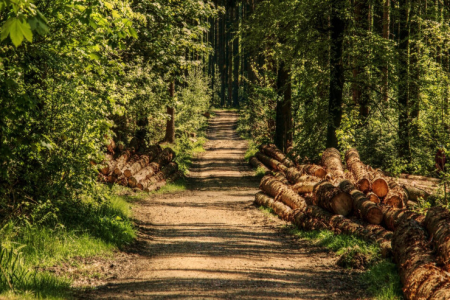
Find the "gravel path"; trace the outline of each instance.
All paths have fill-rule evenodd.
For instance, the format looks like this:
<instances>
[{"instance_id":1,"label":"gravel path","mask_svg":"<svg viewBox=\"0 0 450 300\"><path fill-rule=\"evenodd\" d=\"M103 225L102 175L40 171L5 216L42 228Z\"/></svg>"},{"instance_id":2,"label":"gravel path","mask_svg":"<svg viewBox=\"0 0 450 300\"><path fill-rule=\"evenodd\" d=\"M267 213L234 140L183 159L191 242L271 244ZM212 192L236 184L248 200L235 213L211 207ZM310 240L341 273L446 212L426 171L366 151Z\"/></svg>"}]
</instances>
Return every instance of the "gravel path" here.
<instances>
[{"instance_id":1,"label":"gravel path","mask_svg":"<svg viewBox=\"0 0 450 300\"><path fill-rule=\"evenodd\" d=\"M299 241L282 229L286 223L278 219L264 214L253 205L254 195L257 191L259 181L243 159L248 144L236 135L235 128L238 114L228 111L218 111L210 123L206 151L196 159L190 173L191 189L184 192L150 197L136 206L135 215L140 228L138 241L130 250L130 258L117 263L126 265L120 267L121 272L98 287L83 294L80 298L87 299L287 299L358 299L360 293L352 272L335 266L337 259L333 253L304 241Z\"/></svg>"}]
</instances>

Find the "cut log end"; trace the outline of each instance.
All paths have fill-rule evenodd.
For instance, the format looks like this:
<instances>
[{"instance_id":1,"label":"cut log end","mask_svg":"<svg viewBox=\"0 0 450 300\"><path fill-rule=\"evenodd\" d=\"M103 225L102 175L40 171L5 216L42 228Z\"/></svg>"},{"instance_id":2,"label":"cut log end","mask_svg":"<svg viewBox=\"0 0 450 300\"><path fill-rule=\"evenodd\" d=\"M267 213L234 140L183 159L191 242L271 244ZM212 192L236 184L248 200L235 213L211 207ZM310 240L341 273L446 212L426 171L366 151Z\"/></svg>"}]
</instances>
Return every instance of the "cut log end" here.
<instances>
[{"instance_id":1,"label":"cut log end","mask_svg":"<svg viewBox=\"0 0 450 300\"><path fill-rule=\"evenodd\" d=\"M382 210L378 207L371 207L367 212L365 217L369 223L376 225L380 225L383 220L383 214Z\"/></svg>"},{"instance_id":2,"label":"cut log end","mask_svg":"<svg viewBox=\"0 0 450 300\"><path fill-rule=\"evenodd\" d=\"M372 192L367 194L367 198L372 202L376 204L379 204L380 203L380 199L379 198L375 193Z\"/></svg>"},{"instance_id":3,"label":"cut log end","mask_svg":"<svg viewBox=\"0 0 450 300\"><path fill-rule=\"evenodd\" d=\"M338 192L331 200L331 205L335 213L340 215L347 216L352 211L353 203L352 199L351 198L348 194L343 192Z\"/></svg>"},{"instance_id":4,"label":"cut log end","mask_svg":"<svg viewBox=\"0 0 450 300\"><path fill-rule=\"evenodd\" d=\"M388 184L385 179L381 178L376 178L372 183L372 190L377 196L381 198L385 197L388 193L389 192L389 188Z\"/></svg>"},{"instance_id":5,"label":"cut log end","mask_svg":"<svg viewBox=\"0 0 450 300\"><path fill-rule=\"evenodd\" d=\"M357 188L363 192L368 192L370 190L371 186L369 179L363 178L357 182Z\"/></svg>"},{"instance_id":6,"label":"cut log end","mask_svg":"<svg viewBox=\"0 0 450 300\"><path fill-rule=\"evenodd\" d=\"M396 208L403 208L403 203L401 198L395 195L394 196L387 198L384 200L384 204L388 206L390 206Z\"/></svg>"}]
</instances>

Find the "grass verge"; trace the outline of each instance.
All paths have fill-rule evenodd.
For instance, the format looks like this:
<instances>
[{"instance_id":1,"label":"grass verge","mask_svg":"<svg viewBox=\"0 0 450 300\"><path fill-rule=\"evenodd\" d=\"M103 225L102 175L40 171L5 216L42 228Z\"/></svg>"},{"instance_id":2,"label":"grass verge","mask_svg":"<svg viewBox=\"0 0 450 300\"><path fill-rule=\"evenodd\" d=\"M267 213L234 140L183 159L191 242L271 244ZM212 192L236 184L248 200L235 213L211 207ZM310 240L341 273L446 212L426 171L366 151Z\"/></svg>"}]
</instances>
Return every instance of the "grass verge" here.
<instances>
[{"instance_id":1,"label":"grass verge","mask_svg":"<svg viewBox=\"0 0 450 300\"><path fill-rule=\"evenodd\" d=\"M113 251L131 242L135 237L135 230L131 221L131 208L125 197L116 195L116 191L99 185L93 195L96 196L83 197L77 201L65 201L54 206L45 203L40 209L45 210L46 222L30 222L33 218L11 221L3 225L0 231L0 299L67 299L71 297L70 287L72 278L57 276L45 271L47 267L56 266L64 262L69 262L75 258L95 256L112 257Z\"/></svg>"},{"instance_id":2,"label":"grass verge","mask_svg":"<svg viewBox=\"0 0 450 300\"><path fill-rule=\"evenodd\" d=\"M345 267L349 267L359 263L363 263L366 267L360 278L360 283L365 289L367 295L370 299L385 300L398 300L403 299L402 287L396 265L390 258L381 258L378 245L367 242L355 236L343 234L336 235L331 231L327 230L311 231L307 231L300 229L294 225L284 228L288 233L296 236L301 239L306 239L317 245L328 248L342 257L338 260L338 264ZM261 206L259 209L266 215L278 217L272 209Z\"/></svg>"}]
</instances>

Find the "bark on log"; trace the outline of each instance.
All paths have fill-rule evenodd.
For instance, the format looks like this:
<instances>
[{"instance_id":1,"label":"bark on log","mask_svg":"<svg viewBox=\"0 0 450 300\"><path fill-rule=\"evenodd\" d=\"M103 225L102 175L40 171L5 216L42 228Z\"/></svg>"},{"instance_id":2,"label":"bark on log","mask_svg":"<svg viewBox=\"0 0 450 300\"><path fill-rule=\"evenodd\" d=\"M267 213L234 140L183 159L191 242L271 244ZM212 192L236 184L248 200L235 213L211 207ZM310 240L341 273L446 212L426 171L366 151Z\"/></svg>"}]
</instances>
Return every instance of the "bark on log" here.
<instances>
[{"instance_id":1,"label":"bark on log","mask_svg":"<svg viewBox=\"0 0 450 300\"><path fill-rule=\"evenodd\" d=\"M405 190L394 181L389 182L389 191L385 198L383 202L386 205L397 208L401 208L406 207L406 203L408 199L408 196Z\"/></svg>"},{"instance_id":2,"label":"bark on log","mask_svg":"<svg viewBox=\"0 0 450 300\"><path fill-rule=\"evenodd\" d=\"M299 182L292 186L292 189L298 193L301 194L314 192L314 187L321 182L321 181L315 178L311 178L311 176L304 176L300 178Z\"/></svg>"},{"instance_id":3,"label":"bark on log","mask_svg":"<svg viewBox=\"0 0 450 300\"><path fill-rule=\"evenodd\" d=\"M321 181L320 178L309 174L307 172L303 172L303 171L296 168L288 168L286 171L286 178L293 184L295 184L301 182L310 181L314 181L318 182Z\"/></svg>"},{"instance_id":4,"label":"bark on log","mask_svg":"<svg viewBox=\"0 0 450 300\"><path fill-rule=\"evenodd\" d=\"M322 159L322 164L326 169L326 171L332 175L332 180L344 179L345 175L344 176L343 166L341 160L340 152L337 149L333 148L328 148L323 152Z\"/></svg>"},{"instance_id":5,"label":"bark on log","mask_svg":"<svg viewBox=\"0 0 450 300\"><path fill-rule=\"evenodd\" d=\"M398 227L399 223L403 220L411 219L416 221L420 224L424 224L425 216L419 214L414 212L407 209L398 209L392 207L382 206L383 217L383 221L384 225L387 229L394 230Z\"/></svg>"},{"instance_id":6,"label":"bark on log","mask_svg":"<svg viewBox=\"0 0 450 300\"><path fill-rule=\"evenodd\" d=\"M426 216L425 221L425 226L430 234L433 238L434 245L437 250L438 258L438 262L444 265L447 271L450 271L450 214L449 210L440 206L436 206L429 209Z\"/></svg>"},{"instance_id":7,"label":"bark on log","mask_svg":"<svg viewBox=\"0 0 450 300\"><path fill-rule=\"evenodd\" d=\"M294 221L293 219L294 224L301 228L308 230L320 230L325 229L332 230L333 228L329 225L329 220L331 220L332 214L327 211L317 206L313 205L309 205L304 211L296 211L294 215Z\"/></svg>"},{"instance_id":8,"label":"bark on log","mask_svg":"<svg viewBox=\"0 0 450 300\"><path fill-rule=\"evenodd\" d=\"M345 155L345 158L347 166L354 176L357 188L363 192L367 192L371 189L371 184L369 174L367 171L367 167L361 162L359 154L356 149L352 148L347 151Z\"/></svg>"},{"instance_id":9,"label":"bark on log","mask_svg":"<svg viewBox=\"0 0 450 300\"><path fill-rule=\"evenodd\" d=\"M404 184L403 186L402 184L403 189L407 192L408 198L410 200L415 201L417 202L420 198L424 200L426 200L430 195L428 192L422 189L409 185Z\"/></svg>"},{"instance_id":10,"label":"bark on log","mask_svg":"<svg viewBox=\"0 0 450 300\"><path fill-rule=\"evenodd\" d=\"M431 182L439 184L441 181L441 179L437 178L421 176L406 174L400 174L399 178L407 179L411 180L424 181Z\"/></svg>"},{"instance_id":11,"label":"bark on log","mask_svg":"<svg viewBox=\"0 0 450 300\"><path fill-rule=\"evenodd\" d=\"M367 194L367 198L371 201L376 204L379 204L380 203L380 199L379 198L375 193L371 192Z\"/></svg>"},{"instance_id":12,"label":"bark on log","mask_svg":"<svg viewBox=\"0 0 450 300\"><path fill-rule=\"evenodd\" d=\"M250 165L254 167L255 169L260 168L264 169L265 172L269 172L270 170L260 161L254 156L252 157L251 157L249 161Z\"/></svg>"},{"instance_id":13,"label":"bark on log","mask_svg":"<svg viewBox=\"0 0 450 300\"><path fill-rule=\"evenodd\" d=\"M283 173L279 172L277 172L274 176L275 178L281 182L286 185L289 185L289 181L287 179L284 175Z\"/></svg>"},{"instance_id":14,"label":"bark on log","mask_svg":"<svg viewBox=\"0 0 450 300\"><path fill-rule=\"evenodd\" d=\"M102 164L102 167L100 168L100 172L104 175L106 176L110 174L114 168L116 162L113 158L113 155L109 154L108 153L105 157L105 159Z\"/></svg>"},{"instance_id":15,"label":"bark on log","mask_svg":"<svg viewBox=\"0 0 450 300\"><path fill-rule=\"evenodd\" d=\"M276 178L269 175L262 178L260 185L260 189L269 195L273 197L277 201L281 201L293 209L298 209L303 210L307 205L304 198L303 198L292 190L285 184L284 184Z\"/></svg>"},{"instance_id":16,"label":"bark on log","mask_svg":"<svg viewBox=\"0 0 450 300\"><path fill-rule=\"evenodd\" d=\"M122 169L127 163L131 156L131 152L127 150L128 151L125 151L123 155L120 156L117 160L117 162L114 169L113 174L118 177L118 176L122 175Z\"/></svg>"},{"instance_id":17,"label":"bark on log","mask_svg":"<svg viewBox=\"0 0 450 300\"><path fill-rule=\"evenodd\" d=\"M344 192L350 195L353 202L353 209L356 214L361 218L365 220L371 224L377 225L381 223L383 219L383 214L380 208L376 204L371 201L348 180L344 180L339 184L339 188Z\"/></svg>"},{"instance_id":18,"label":"bark on log","mask_svg":"<svg viewBox=\"0 0 450 300\"><path fill-rule=\"evenodd\" d=\"M116 149L116 145L113 139L110 139L110 141L108 145L107 146L107 152L111 154L114 154L115 152L114 150Z\"/></svg>"},{"instance_id":19,"label":"bark on log","mask_svg":"<svg viewBox=\"0 0 450 300\"><path fill-rule=\"evenodd\" d=\"M147 192L151 192L157 190L158 190L170 182L174 182L176 180L181 177L181 173L179 171L174 173L173 173L166 179L162 181L160 181L152 185L148 186L145 190Z\"/></svg>"},{"instance_id":20,"label":"bark on log","mask_svg":"<svg viewBox=\"0 0 450 300\"><path fill-rule=\"evenodd\" d=\"M146 150L146 155L142 155L138 160L133 163L128 163L125 167L123 174L128 178L140 171L141 169L145 167L162 152L161 148L157 146L153 146Z\"/></svg>"},{"instance_id":21,"label":"bark on log","mask_svg":"<svg viewBox=\"0 0 450 300\"><path fill-rule=\"evenodd\" d=\"M317 165L311 164L307 164L309 165L301 165L297 167L300 173L308 175L315 176L322 179L326 177L327 173L325 169L322 167Z\"/></svg>"},{"instance_id":22,"label":"bark on log","mask_svg":"<svg viewBox=\"0 0 450 300\"><path fill-rule=\"evenodd\" d=\"M434 257L428 247L427 236L423 228L415 221L411 220L403 220L395 232L392 241L394 257L399 267L399 273L403 286L404 295L408 299L450 299L450 276L441 269L436 266Z\"/></svg>"},{"instance_id":23,"label":"bark on log","mask_svg":"<svg viewBox=\"0 0 450 300\"><path fill-rule=\"evenodd\" d=\"M271 208L279 217L287 221L291 221L293 218L293 213L294 211L288 206L278 201L274 201L273 197L268 196L262 192L258 192L255 196L255 202L256 204Z\"/></svg>"},{"instance_id":24,"label":"bark on log","mask_svg":"<svg viewBox=\"0 0 450 300\"><path fill-rule=\"evenodd\" d=\"M153 176L157 173L157 168L154 166L147 166L141 170L135 175L128 178L128 183L131 188L137 187L138 183L145 180ZM141 187L140 189L142 189L142 184Z\"/></svg>"},{"instance_id":25,"label":"bark on log","mask_svg":"<svg viewBox=\"0 0 450 300\"><path fill-rule=\"evenodd\" d=\"M353 204L350 196L334 186L329 182L323 181L315 186L314 191L316 199L315 200L315 204L333 213L341 215L346 216L351 213Z\"/></svg>"},{"instance_id":26,"label":"bark on log","mask_svg":"<svg viewBox=\"0 0 450 300\"><path fill-rule=\"evenodd\" d=\"M274 171L278 170L278 166L282 164L278 161L274 159L267 156L260 152L257 152L255 155L257 159L270 169Z\"/></svg>"},{"instance_id":27,"label":"bark on log","mask_svg":"<svg viewBox=\"0 0 450 300\"><path fill-rule=\"evenodd\" d=\"M155 190L150 188L152 187L150 186L154 185L159 182L164 181L172 174L178 171L178 167L177 163L173 162L171 162L167 165L160 171L153 176L140 181L136 186L139 189L144 190L148 192L148 191Z\"/></svg>"},{"instance_id":28,"label":"bark on log","mask_svg":"<svg viewBox=\"0 0 450 300\"><path fill-rule=\"evenodd\" d=\"M295 166L293 162L280 150L273 144L264 144L259 147L260 151L270 157L280 162L287 167L293 167Z\"/></svg>"},{"instance_id":29,"label":"bark on log","mask_svg":"<svg viewBox=\"0 0 450 300\"><path fill-rule=\"evenodd\" d=\"M315 205L310 205L303 211L296 211L294 215L294 223L298 226L309 230L326 229L332 230L339 233L353 234L365 240L378 243L382 250L383 257L387 257L391 252L391 244L390 240L392 236L392 232L385 229L378 225L362 225L355 222L340 215L333 215L329 212Z\"/></svg>"}]
</instances>

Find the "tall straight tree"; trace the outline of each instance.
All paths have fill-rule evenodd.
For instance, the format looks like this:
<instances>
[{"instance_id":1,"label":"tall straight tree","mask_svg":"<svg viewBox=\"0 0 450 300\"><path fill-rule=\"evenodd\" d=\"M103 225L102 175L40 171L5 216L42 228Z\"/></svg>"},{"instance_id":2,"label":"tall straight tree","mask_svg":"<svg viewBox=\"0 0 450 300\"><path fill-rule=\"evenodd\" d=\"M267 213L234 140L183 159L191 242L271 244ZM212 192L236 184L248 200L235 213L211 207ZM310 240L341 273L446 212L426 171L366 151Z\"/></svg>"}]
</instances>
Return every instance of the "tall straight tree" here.
<instances>
[{"instance_id":1,"label":"tall straight tree","mask_svg":"<svg viewBox=\"0 0 450 300\"><path fill-rule=\"evenodd\" d=\"M383 11L383 30L382 34L384 39L389 40L390 30L390 7L391 3L389 2L392 0L384 0ZM387 62L386 61L385 65L382 70L383 75L382 76L382 88L383 98L385 102L387 102L389 98L389 87L388 83L389 75L389 67Z\"/></svg>"},{"instance_id":2,"label":"tall straight tree","mask_svg":"<svg viewBox=\"0 0 450 300\"><path fill-rule=\"evenodd\" d=\"M240 5L236 0L236 4L234 8L234 27L233 52L233 85L232 87L233 107L239 107L239 68L240 64L239 47L239 36L237 33L239 26L240 13L239 12Z\"/></svg>"},{"instance_id":3,"label":"tall straight tree","mask_svg":"<svg viewBox=\"0 0 450 300\"><path fill-rule=\"evenodd\" d=\"M330 78L328 111L327 138L326 144L327 148L332 147L338 147L338 141L336 131L341 126L342 114L343 90L345 78L344 77L344 68L342 62L343 44L345 25L343 13L342 11L345 7L347 1L341 0L331 0L330 14L330 55L329 59L330 63Z\"/></svg>"},{"instance_id":4,"label":"tall straight tree","mask_svg":"<svg viewBox=\"0 0 450 300\"><path fill-rule=\"evenodd\" d=\"M276 108L276 117L275 134L274 141L277 147L284 152L287 152L288 148L293 145L292 144L293 135L292 130L292 102L291 100L292 96L291 73L290 67L282 60L278 68L277 81L277 89L279 101L277 101Z\"/></svg>"},{"instance_id":5,"label":"tall straight tree","mask_svg":"<svg viewBox=\"0 0 450 300\"><path fill-rule=\"evenodd\" d=\"M221 90L220 92L221 106L225 106L226 77L227 73L226 62L226 28L225 23L226 15L222 14L219 19L219 34L218 38L219 42L219 67L221 82ZM221 0L221 5L226 4L225 0Z\"/></svg>"},{"instance_id":6,"label":"tall straight tree","mask_svg":"<svg viewBox=\"0 0 450 300\"><path fill-rule=\"evenodd\" d=\"M401 0L399 8L399 35L398 56L399 60L398 67L398 92L399 114L398 122L399 126L398 135L399 133L399 156L408 160L409 162L411 159L410 134L409 102L408 91L409 67L408 69L409 61L408 57L409 39L409 30L408 26L409 20L409 0Z\"/></svg>"}]
</instances>

